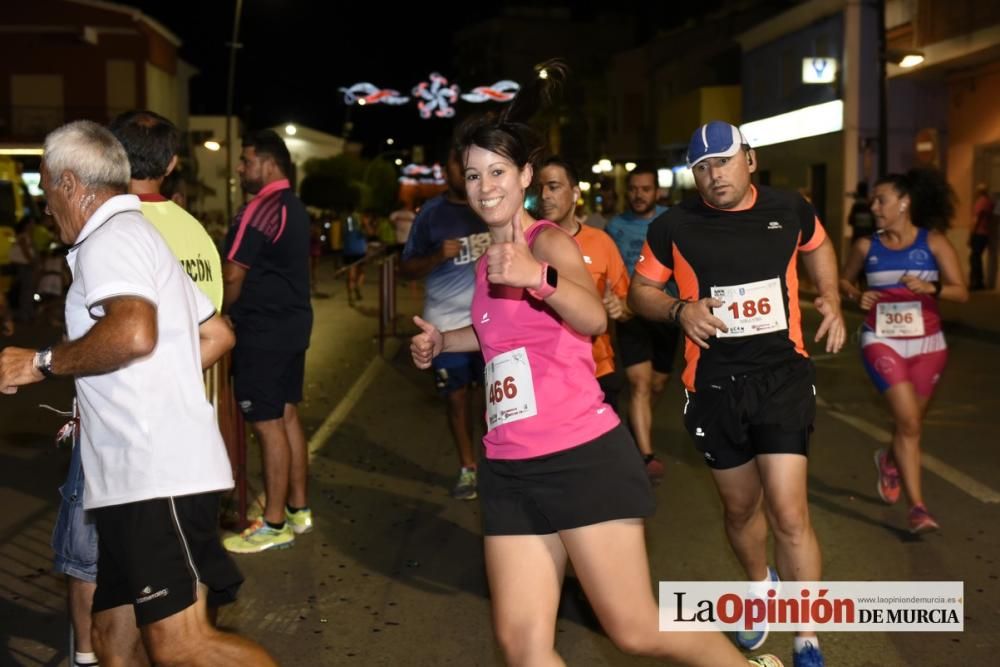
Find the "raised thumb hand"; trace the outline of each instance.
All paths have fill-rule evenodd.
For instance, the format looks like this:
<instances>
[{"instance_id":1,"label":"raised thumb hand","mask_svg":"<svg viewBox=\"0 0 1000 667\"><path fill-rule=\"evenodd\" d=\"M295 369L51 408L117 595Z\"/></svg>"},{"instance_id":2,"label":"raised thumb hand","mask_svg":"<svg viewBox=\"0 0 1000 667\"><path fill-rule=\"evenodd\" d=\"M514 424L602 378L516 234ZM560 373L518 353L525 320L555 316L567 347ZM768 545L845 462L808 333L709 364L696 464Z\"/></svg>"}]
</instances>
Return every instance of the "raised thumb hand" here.
<instances>
[{"instance_id":1,"label":"raised thumb hand","mask_svg":"<svg viewBox=\"0 0 1000 667\"><path fill-rule=\"evenodd\" d=\"M432 334L437 328L432 324L427 322L418 316L414 316L413 319L414 323L426 334Z\"/></svg>"},{"instance_id":2,"label":"raised thumb hand","mask_svg":"<svg viewBox=\"0 0 1000 667\"><path fill-rule=\"evenodd\" d=\"M513 243L527 245L527 241L526 241L523 228L521 224L521 215L520 210L514 215L512 222L512 239Z\"/></svg>"}]
</instances>

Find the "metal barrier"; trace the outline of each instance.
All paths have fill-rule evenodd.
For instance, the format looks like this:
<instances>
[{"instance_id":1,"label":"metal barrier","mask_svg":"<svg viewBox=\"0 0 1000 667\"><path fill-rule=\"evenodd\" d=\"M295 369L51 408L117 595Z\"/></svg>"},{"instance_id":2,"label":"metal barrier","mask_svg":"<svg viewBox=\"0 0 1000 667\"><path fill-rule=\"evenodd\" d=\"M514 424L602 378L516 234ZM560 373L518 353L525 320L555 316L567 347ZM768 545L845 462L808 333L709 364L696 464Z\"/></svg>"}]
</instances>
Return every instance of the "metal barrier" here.
<instances>
[{"instance_id":1,"label":"metal barrier","mask_svg":"<svg viewBox=\"0 0 1000 667\"><path fill-rule=\"evenodd\" d=\"M245 423L243 416L236 403L231 370L232 364L231 355L227 353L212 367L205 372L205 381L207 394L215 409L219 428L230 460L235 487L237 517L234 526L239 532L250 523L247 519L248 501L247 454Z\"/></svg>"},{"instance_id":2,"label":"metal barrier","mask_svg":"<svg viewBox=\"0 0 1000 667\"><path fill-rule=\"evenodd\" d=\"M357 266L376 259L386 256L390 253L388 246L380 245L376 249L367 254L363 257L349 264L346 264L335 271L333 277L338 278L348 271L352 267Z\"/></svg>"},{"instance_id":3,"label":"metal barrier","mask_svg":"<svg viewBox=\"0 0 1000 667\"><path fill-rule=\"evenodd\" d=\"M385 339L390 336L395 337L397 333L396 326L396 277L397 257L396 253L389 253L382 262L379 283L379 331L378 335L379 347L379 354L384 356L384 347Z\"/></svg>"},{"instance_id":4,"label":"metal barrier","mask_svg":"<svg viewBox=\"0 0 1000 667\"><path fill-rule=\"evenodd\" d=\"M379 326L377 335L380 355L384 354L385 342L386 338L397 336L396 319L396 302L398 255L393 249L383 245L369 255L337 269L334 274L335 279L347 272L351 267L358 266L381 259L379 278Z\"/></svg>"}]
</instances>

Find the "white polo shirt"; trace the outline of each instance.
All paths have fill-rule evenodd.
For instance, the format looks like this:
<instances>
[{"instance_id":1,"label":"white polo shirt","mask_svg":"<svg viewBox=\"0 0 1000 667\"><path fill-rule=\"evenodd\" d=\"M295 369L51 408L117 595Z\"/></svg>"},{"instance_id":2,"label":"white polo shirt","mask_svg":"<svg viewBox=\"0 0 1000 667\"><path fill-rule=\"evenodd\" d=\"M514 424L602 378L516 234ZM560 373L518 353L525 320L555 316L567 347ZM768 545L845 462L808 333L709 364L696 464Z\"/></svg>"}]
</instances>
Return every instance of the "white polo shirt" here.
<instances>
[{"instance_id":1,"label":"white polo shirt","mask_svg":"<svg viewBox=\"0 0 1000 667\"><path fill-rule=\"evenodd\" d=\"M211 406L204 393L198 326L213 315L216 309L190 279L155 228L141 215L139 198L129 194L109 198L88 220L66 258L74 278L66 299L66 324L71 341L84 336L105 313L101 301L120 296L140 297L156 305L158 338L154 352L112 372L75 378L81 417L81 450L86 482L83 507L90 509L162 497L187 495L233 488L230 463Z\"/></svg>"}]
</instances>

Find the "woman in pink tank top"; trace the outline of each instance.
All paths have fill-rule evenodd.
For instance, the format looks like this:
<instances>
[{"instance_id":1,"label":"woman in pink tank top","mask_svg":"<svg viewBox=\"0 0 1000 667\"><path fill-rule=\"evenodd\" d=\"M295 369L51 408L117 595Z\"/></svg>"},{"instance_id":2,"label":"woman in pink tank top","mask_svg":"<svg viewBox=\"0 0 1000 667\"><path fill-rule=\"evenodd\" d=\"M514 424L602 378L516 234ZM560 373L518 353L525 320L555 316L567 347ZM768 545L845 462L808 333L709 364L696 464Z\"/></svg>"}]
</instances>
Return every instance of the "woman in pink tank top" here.
<instances>
[{"instance_id":1,"label":"woman in pink tank top","mask_svg":"<svg viewBox=\"0 0 1000 667\"><path fill-rule=\"evenodd\" d=\"M411 350L416 366L426 369L440 352L482 351L486 365L487 433L477 479L484 523L486 568L490 585L495 634L508 664L563 664L554 650L556 618L566 561L570 560L604 629L619 647L631 653L670 658L692 665L745 667L748 661L719 633L659 632L658 606L653 596L646 553L643 519L654 510L654 498L639 450L611 408L605 404L594 371L590 337L605 332L605 310L574 239L549 221L536 221L524 208L525 190L530 186L543 144L529 127L514 120L534 110L521 94L499 116L474 119L459 128L456 146L462 156L469 204L487 224L492 244L478 263L471 326L443 333L417 316L413 320L423 331L412 339ZM563 67L546 65L550 77L538 83L542 88L562 78ZM761 656L750 663L767 667L782 665L774 656Z\"/></svg>"}]
</instances>

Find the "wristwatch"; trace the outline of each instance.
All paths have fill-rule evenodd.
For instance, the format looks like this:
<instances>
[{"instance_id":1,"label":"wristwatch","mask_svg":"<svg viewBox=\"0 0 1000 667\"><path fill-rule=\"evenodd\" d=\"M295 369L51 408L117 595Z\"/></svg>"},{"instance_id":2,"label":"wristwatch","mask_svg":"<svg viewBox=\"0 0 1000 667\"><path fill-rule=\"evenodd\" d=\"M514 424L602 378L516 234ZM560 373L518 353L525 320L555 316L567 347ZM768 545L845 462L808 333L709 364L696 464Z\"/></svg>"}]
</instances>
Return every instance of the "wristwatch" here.
<instances>
[{"instance_id":1,"label":"wristwatch","mask_svg":"<svg viewBox=\"0 0 1000 667\"><path fill-rule=\"evenodd\" d=\"M547 263L542 263L539 286L535 288L527 288L528 293L536 299L543 300L552 295L556 290L558 282L558 270Z\"/></svg>"},{"instance_id":2,"label":"wristwatch","mask_svg":"<svg viewBox=\"0 0 1000 667\"><path fill-rule=\"evenodd\" d=\"M47 378L51 378L55 376L52 370L52 358L53 352L51 346L37 351L34 357L34 367L42 373Z\"/></svg>"}]
</instances>

